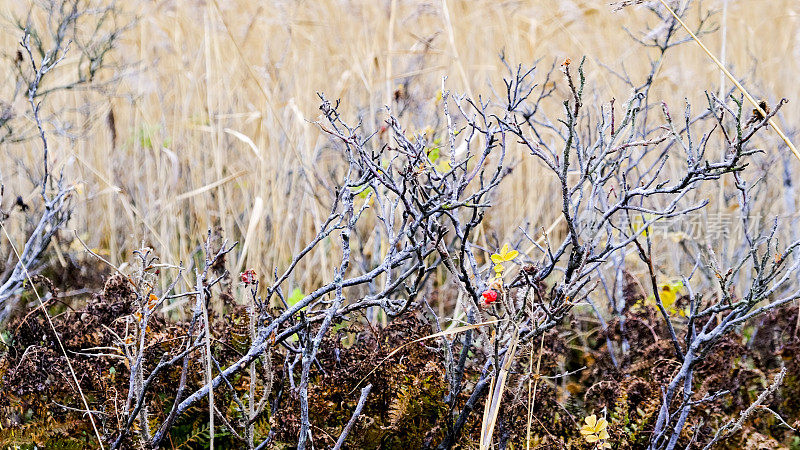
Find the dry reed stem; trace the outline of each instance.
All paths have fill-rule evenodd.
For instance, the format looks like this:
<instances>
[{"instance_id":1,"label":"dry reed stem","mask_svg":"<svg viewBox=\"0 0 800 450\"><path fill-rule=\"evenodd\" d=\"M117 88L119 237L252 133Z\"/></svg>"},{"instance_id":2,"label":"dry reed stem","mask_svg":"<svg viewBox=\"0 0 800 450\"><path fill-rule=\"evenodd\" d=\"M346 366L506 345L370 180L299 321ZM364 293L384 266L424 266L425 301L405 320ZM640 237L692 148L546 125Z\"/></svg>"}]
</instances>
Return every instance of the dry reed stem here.
<instances>
[{"instance_id":1,"label":"dry reed stem","mask_svg":"<svg viewBox=\"0 0 800 450\"><path fill-rule=\"evenodd\" d=\"M491 448L493 434L499 414L509 372L512 364L515 357L517 345L519 341L518 330L515 330L503 359L503 364L496 377L491 384L489 395L486 400L486 405L483 417L480 444L480 450L487 450Z\"/></svg>"},{"instance_id":2,"label":"dry reed stem","mask_svg":"<svg viewBox=\"0 0 800 450\"><path fill-rule=\"evenodd\" d=\"M410 345L430 339L447 336L478 328L482 326L499 323L504 320L492 320L463 326L446 330L419 338L402 345L391 352L385 357L366 375L358 382L348 394L352 394L360 385L382 365L389 359L403 349Z\"/></svg>"},{"instance_id":3,"label":"dry reed stem","mask_svg":"<svg viewBox=\"0 0 800 450\"><path fill-rule=\"evenodd\" d=\"M540 368L543 350L545 334L541 335L540 347L538 353L535 376L529 379L528 388L528 414L527 421L526 444L526 450L530 450L531 432L532 411L536 396L540 374ZM533 353L531 352L529 363L529 374L532 373L533 359ZM533 378L535 378L535 382L533 385L533 389L530 388L533 381Z\"/></svg>"},{"instance_id":4,"label":"dry reed stem","mask_svg":"<svg viewBox=\"0 0 800 450\"><path fill-rule=\"evenodd\" d=\"M736 87L763 117L767 116L767 112L762 109L758 102L739 82L712 53L666 2L666 0L659 0L660 2L707 55ZM780 128L773 117L767 121L790 149L796 158L800 161L800 154L793 144Z\"/></svg>"}]
</instances>

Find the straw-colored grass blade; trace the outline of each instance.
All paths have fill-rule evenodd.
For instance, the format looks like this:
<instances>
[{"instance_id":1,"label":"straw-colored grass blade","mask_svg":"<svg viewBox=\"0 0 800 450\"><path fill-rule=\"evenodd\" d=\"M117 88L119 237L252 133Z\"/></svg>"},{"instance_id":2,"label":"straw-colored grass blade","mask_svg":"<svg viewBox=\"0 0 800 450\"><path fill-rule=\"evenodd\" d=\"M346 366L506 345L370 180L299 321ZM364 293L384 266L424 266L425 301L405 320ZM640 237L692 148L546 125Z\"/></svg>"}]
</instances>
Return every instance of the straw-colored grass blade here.
<instances>
[{"instance_id":1,"label":"straw-colored grass blade","mask_svg":"<svg viewBox=\"0 0 800 450\"><path fill-rule=\"evenodd\" d=\"M497 377L494 381L491 388L489 397L487 397L486 405L483 416L480 449L482 450L491 448L492 436L496 424L509 371L514 359L518 342L518 335L515 333L508 345L508 349L504 357L502 366Z\"/></svg>"},{"instance_id":2,"label":"straw-colored grass blade","mask_svg":"<svg viewBox=\"0 0 800 450\"><path fill-rule=\"evenodd\" d=\"M682 27L707 55L736 87L762 116L767 116L766 112L758 103L758 102L739 82L725 67L719 60L703 43L687 25L683 21L673 9L667 4L666 0L658 0L663 5ZM789 139L780 128L773 117L768 120L769 124L790 149L796 158L800 161L800 153Z\"/></svg>"},{"instance_id":3,"label":"straw-colored grass blade","mask_svg":"<svg viewBox=\"0 0 800 450\"><path fill-rule=\"evenodd\" d=\"M263 216L264 204L262 197L258 196L255 200L251 214L240 256L235 269L234 274L240 273L244 265L248 251L252 247L252 243L256 235L257 228Z\"/></svg>"},{"instance_id":4,"label":"straw-colored grass blade","mask_svg":"<svg viewBox=\"0 0 800 450\"><path fill-rule=\"evenodd\" d=\"M435 338L457 334L466 331L478 328L482 326L498 323L504 320L492 320L463 326L450 329L444 331L419 338L402 345L390 353L385 357L365 376L354 386L350 393L354 392L360 385L382 365L393 356L408 346L416 343Z\"/></svg>"},{"instance_id":5,"label":"straw-colored grass blade","mask_svg":"<svg viewBox=\"0 0 800 450\"><path fill-rule=\"evenodd\" d=\"M220 186L241 176L247 173L246 171L241 171L236 173L235 173L201 187L179 195L175 197L172 203L178 202L192 197L206 192Z\"/></svg>"}]
</instances>

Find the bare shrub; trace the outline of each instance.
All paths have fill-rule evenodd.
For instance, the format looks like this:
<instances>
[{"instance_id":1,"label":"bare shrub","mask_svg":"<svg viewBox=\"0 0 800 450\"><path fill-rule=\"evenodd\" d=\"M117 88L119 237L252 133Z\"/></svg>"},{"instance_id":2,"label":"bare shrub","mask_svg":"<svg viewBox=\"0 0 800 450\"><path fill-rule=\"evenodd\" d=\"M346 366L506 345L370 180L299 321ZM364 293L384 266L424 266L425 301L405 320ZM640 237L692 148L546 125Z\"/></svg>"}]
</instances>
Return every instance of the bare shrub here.
<instances>
[{"instance_id":1,"label":"bare shrub","mask_svg":"<svg viewBox=\"0 0 800 450\"><path fill-rule=\"evenodd\" d=\"M786 324L776 315L800 296L796 277L798 240L783 244L779 220L753 222L764 169L757 167L769 121L786 103L780 100L766 115L751 114L741 96L708 94L699 114L687 103L678 110L651 98L652 83L666 52L685 41L673 17L652 6L660 25L636 39L659 55L641 82L619 73L632 90L625 102L593 99L582 61L555 61L546 71L508 64L504 87L494 100L453 95L442 87L441 135L408 134L390 110L377 131L340 115L338 103L321 95L319 128L329 136L339 165L331 173L329 214L319 222L316 235L284 265L269 274L229 274L227 257L237 247L210 231L197 257L188 263L162 263L148 247L135 251L132 265L117 272L83 310L66 310L55 322L65 329L66 344L88 376L83 381L94 402L84 410L61 405L74 389L49 385L46 377L25 379L25 372L44 366L63 369L63 357L35 340L45 328L46 312L36 310L11 325L17 335L4 360L5 379L18 404L45 411L55 402L61 418L84 414L99 418L103 440L113 448L166 446L174 435L189 444L221 442L253 449L285 444L299 448L396 445L448 449L470 441L487 448L534 441L542 447L606 448L613 441L623 448L704 447L737 434L756 410L769 409L773 429L794 429L779 413L766 406L800 367L796 354L787 355L794 365L782 368L770 346L773 334ZM506 246L483 229L503 179L513 173L512 151L522 148L557 185L561 232L523 228ZM723 256L695 236L668 231L669 240L658 236L657 227L669 220L685 220L707 209L710 188L724 193L727 181L743 232ZM335 268L315 290L303 293L291 283L302 261L316 251L337 259ZM674 265L681 282L665 282L661 250L679 244L685 257ZM759 321L755 350L742 344L743 327ZM4 406L21 423L24 413L9 403ZM710 30L707 14L698 23L699 35ZM772 383L758 385L769 372L778 374ZM237 301L236 285L244 288L246 301ZM167 313L176 311L185 321L171 321ZM754 369L734 355L758 361ZM760 440L755 431L738 442ZM561 107L560 115L549 114L553 102ZM37 395L37 386L50 386L44 396ZM797 408L783 404L782 409L796 415Z\"/></svg>"}]
</instances>

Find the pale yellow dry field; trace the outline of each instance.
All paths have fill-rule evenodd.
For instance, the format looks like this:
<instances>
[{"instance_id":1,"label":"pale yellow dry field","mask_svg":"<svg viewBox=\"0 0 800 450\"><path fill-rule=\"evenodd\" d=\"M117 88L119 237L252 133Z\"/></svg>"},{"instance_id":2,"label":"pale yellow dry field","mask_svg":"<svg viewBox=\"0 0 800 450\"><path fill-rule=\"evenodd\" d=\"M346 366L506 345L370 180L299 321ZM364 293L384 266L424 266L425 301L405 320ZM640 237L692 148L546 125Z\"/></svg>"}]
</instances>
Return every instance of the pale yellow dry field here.
<instances>
[{"instance_id":1,"label":"pale yellow dry field","mask_svg":"<svg viewBox=\"0 0 800 450\"><path fill-rule=\"evenodd\" d=\"M243 241L248 254L235 253L235 267L253 267L261 274L283 266L314 232L315 225L327 214L328 198L316 174L326 174L332 154L324 149L329 141L313 122L319 119L317 91L342 102L342 113L354 121L361 116L367 129L379 126L399 84L411 79L408 95L428 114L437 108L435 97L446 74L448 89L493 99L504 71L497 54L504 49L510 62L530 63L542 57L541 69L568 57L577 62L585 54L588 79L594 90L586 102L626 101L630 90L600 64L627 71L637 81L645 75L651 54L631 41L622 27L637 31L655 23L652 16L636 5L615 13L606 1L391 0L249 1L129 1L122 8L137 19L115 56L117 62L133 65L113 90L115 97L72 90L46 99L47 112L91 105L68 114L78 136L74 140L52 133L54 168L64 168L67 179L76 184L75 213L69 226L114 263L122 263L142 240L153 247L165 262L186 261L210 227L220 226L228 238ZM721 10L713 19L722 29L705 40L713 51L723 56L722 30L726 35L723 57L756 95L774 101L782 96L791 99L781 119L787 129L797 128L800 61L800 3L796 0L731 0L723 22L722 0L709 0L703 6ZM545 227L557 217L550 177L529 155L513 154L517 164L488 220L486 230L502 239L524 221ZM698 111L704 107L703 90L720 90L720 74L695 44L689 43L668 54L655 80L654 98L663 98L678 112L687 97ZM35 167L41 144L33 140L3 147L0 169L7 192L3 207L8 208L18 192L35 205L38 197L23 166ZM305 278L291 281L305 288L330 277L332 256L320 251L309 258ZM0 51L13 53L19 34L5 26L0 33ZM8 64L1 66L0 96L8 96L15 89ZM0 15L24 14L26 1L1 0ZM411 131L425 129L428 115L405 114L403 123ZM19 240L25 216L16 213L8 222ZM118 136L113 146L107 118L112 108ZM68 56L58 77L67 77L74 60ZM30 114L20 100L13 105L16 114Z\"/></svg>"}]
</instances>

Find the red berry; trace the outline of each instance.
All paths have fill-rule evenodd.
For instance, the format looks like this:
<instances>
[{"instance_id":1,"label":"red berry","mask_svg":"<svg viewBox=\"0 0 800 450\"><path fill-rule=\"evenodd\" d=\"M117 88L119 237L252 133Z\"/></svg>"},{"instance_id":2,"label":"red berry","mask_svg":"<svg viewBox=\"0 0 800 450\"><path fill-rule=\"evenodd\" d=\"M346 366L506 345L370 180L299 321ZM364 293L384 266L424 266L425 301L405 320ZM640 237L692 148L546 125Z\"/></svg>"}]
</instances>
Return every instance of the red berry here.
<instances>
[{"instance_id":1,"label":"red berry","mask_svg":"<svg viewBox=\"0 0 800 450\"><path fill-rule=\"evenodd\" d=\"M483 298L484 300L484 304L488 306L497 300L497 292L492 289L488 289L482 293Z\"/></svg>"},{"instance_id":2,"label":"red berry","mask_svg":"<svg viewBox=\"0 0 800 450\"><path fill-rule=\"evenodd\" d=\"M250 269L243 272L239 275L241 280L245 285L248 285L255 284L256 280L256 274L254 270Z\"/></svg>"}]
</instances>

